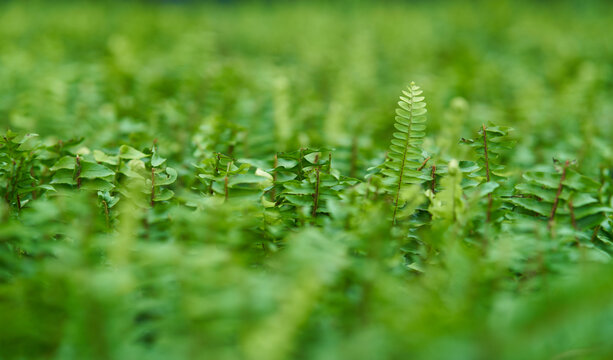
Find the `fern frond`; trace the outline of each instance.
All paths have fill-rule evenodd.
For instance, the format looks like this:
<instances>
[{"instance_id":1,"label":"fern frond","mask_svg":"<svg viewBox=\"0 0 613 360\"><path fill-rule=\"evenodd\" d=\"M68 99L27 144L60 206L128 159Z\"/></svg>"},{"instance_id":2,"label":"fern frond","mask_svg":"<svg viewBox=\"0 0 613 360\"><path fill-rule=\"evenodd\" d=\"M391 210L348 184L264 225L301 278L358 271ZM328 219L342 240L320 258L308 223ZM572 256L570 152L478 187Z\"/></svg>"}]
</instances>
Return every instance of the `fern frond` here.
<instances>
[{"instance_id":1,"label":"fern frond","mask_svg":"<svg viewBox=\"0 0 613 360\"><path fill-rule=\"evenodd\" d=\"M389 147L388 160L384 165L382 172L388 179L388 184L393 185L392 191L394 198L393 223L396 223L396 216L399 206L400 194L404 185L415 184L421 184L431 179L428 175L422 173L423 153L422 146L426 128L426 104L422 95L423 91L413 82L402 92L396 113L394 128L398 131L393 133L393 138Z\"/></svg>"},{"instance_id":2,"label":"fern frond","mask_svg":"<svg viewBox=\"0 0 613 360\"><path fill-rule=\"evenodd\" d=\"M470 146L475 150L477 157L476 163L479 167L478 171L474 172L471 176L479 185L493 182L500 185L508 178L505 172L505 168L501 161L503 153L511 149L514 145L514 141L509 135L513 128L491 125L487 126L483 124L476 139L462 139L461 142ZM488 193L488 205L486 215L486 222L492 221L492 215L494 203L494 197L492 193Z\"/></svg>"},{"instance_id":3,"label":"fern frond","mask_svg":"<svg viewBox=\"0 0 613 360\"><path fill-rule=\"evenodd\" d=\"M514 129L507 127L484 124L479 130L477 139L462 139L462 143L473 147L477 156L477 163L480 168L474 175L481 177L483 182L495 181L498 182L506 180L505 168L502 162L502 155L513 148L515 141L509 134Z\"/></svg>"},{"instance_id":4,"label":"fern frond","mask_svg":"<svg viewBox=\"0 0 613 360\"><path fill-rule=\"evenodd\" d=\"M520 212L548 222L549 228L553 235L553 225L558 224L565 224L570 225L578 232L586 232L585 237L590 238L594 228L598 227L613 211L607 204L603 203L599 197L600 185L597 181L579 173L566 162L558 172L544 172L528 171L523 176L524 182L515 186L516 194L507 200Z\"/></svg>"}]
</instances>

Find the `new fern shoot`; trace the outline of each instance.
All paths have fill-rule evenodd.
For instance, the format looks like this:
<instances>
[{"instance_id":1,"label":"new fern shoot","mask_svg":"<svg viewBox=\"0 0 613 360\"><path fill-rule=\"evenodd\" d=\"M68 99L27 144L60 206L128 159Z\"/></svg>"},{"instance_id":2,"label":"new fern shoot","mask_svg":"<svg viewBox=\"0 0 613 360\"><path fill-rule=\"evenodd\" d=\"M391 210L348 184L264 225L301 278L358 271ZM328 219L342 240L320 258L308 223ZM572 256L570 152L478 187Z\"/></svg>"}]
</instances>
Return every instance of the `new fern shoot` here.
<instances>
[{"instance_id":1,"label":"new fern shoot","mask_svg":"<svg viewBox=\"0 0 613 360\"><path fill-rule=\"evenodd\" d=\"M385 182L388 186L388 191L393 195L393 208L392 223L396 224L398 209L402 206L400 196L405 186L415 184L421 184L432 179L430 175L423 172L423 162L427 156L422 148L423 141L426 134L426 104L422 89L413 82L402 92L397 107L394 126L396 130L393 135L382 174L386 177Z\"/></svg>"}]
</instances>

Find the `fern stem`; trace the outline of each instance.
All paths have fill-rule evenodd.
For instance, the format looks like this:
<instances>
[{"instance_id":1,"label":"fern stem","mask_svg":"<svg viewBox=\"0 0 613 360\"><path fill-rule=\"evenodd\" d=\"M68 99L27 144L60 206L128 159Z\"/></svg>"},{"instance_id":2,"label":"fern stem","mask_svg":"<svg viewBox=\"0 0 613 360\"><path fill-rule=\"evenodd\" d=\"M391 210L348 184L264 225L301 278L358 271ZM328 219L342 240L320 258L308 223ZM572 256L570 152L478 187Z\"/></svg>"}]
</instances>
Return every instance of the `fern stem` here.
<instances>
[{"instance_id":1,"label":"fern stem","mask_svg":"<svg viewBox=\"0 0 613 360\"><path fill-rule=\"evenodd\" d=\"M76 157L76 173L75 177L77 182L77 188L80 188L81 186L81 180L80 176L81 170L80 158L78 154Z\"/></svg>"},{"instance_id":2,"label":"fern stem","mask_svg":"<svg viewBox=\"0 0 613 360\"><path fill-rule=\"evenodd\" d=\"M216 156L216 160L214 172L214 175L217 176L219 175L219 167L221 159L220 158L221 154L219 153L217 153Z\"/></svg>"},{"instance_id":3,"label":"fern stem","mask_svg":"<svg viewBox=\"0 0 613 360\"><path fill-rule=\"evenodd\" d=\"M106 227L109 228L110 226L109 212L108 203L104 200L102 200L102 202L104 206L105 213L105 217Z\"/></svg>"},{"instance_id":4,"label":"fern stem","mask_svg":"<svg viewBox=\"0 0 613 360\"><path fill-rule=\"evenodd\" d=\"M558 207L559 201L563 188L563 182L565 181L566 177L567 168L569 165L569 161L566 161L563 168L562 173L558 187L551 212L548 223L548 227L551 232L553 237L553 226L556 212Z\"/></svg>"},{"instance_id":5,"label":"fern stem","mask_svg":"<svg viewBox=\"0 0 613 360\"><path fill-rule=\"evenodd\" d=\"M19 163L19 164L16 169L17 170L13 169L14 171L13 184L12 186L11 199L14 193L15 194L17 203L18 205L18 209L19 211L21 207L20 204L20 199L19 197L17 185L20 180L21 168L22 170L24 159L22 158ZM13 167L15 166L15 162L13 160Z\"/></svg>"},{"instance_id":6,"label":"fern stem","mask_svg":"<svg viewBox=\"0 0 613 360\"><path fill-rule=\"evenodd\" d=\"M319 165L316 169L316 185L314 197L314 204L312 214L313 217L316 217L318 206L319 193L320 179L320 169Z\"/></svg>"},{"instance_id":7,"label":"fern stem","mask_svg":"<svg viewBox=\"0 0 613 360\"><path fill-rule=\"evenodd\" d=\"M434 163L431 168L431 175L432 179L431 184L431 190L434 195L436 192L436 166Z\"/></svg>"},{"instance_id":8,"label":"fern stem","mask_svg":"<svg viewBox=\"0 0 613 360\"><path fill-rule=\"evenodd\" d=\"M422 163L420 167L416 170L419 171L420 171L427 165L428 161L432 158L431 157L427 157Z\"/></svg>"},{"instance_id":9,"label":"fern stem","mask_svg":"<svg viewBox=\"0 0 613 360\"><path fill-rule=\"evenodd\" d=\"M483 135L484 149L484 157L486 169L486 178L487 182L490 182L490 177L489 158L487 140L487 133L485 124L482 124ZM493 203L492 195L490 192L488 195L488 204L486 218L486 222L490 223L491 219L491 211Z\"/></svg>"},{"instance_id":10,"label":"fern stem","mask_svg":"<svg viewBox=\"0 0 613 360\"><path fill-rule=\"evenodd\" d=\"M487 182L490 182L490 178L489 157L488 152L487 137L486 128L485 124L482 125L483 133L484 151L484 155L486 170L486 178Z\"/></svg>"},{"instance_id":11,"label":"fern stem","mask_svg":"<svg viewBox=\"0 0 613 360\"><path fill-rule=\"evenodd\" d=\"M395 198L393 215L392 224L395 225L396 223L396 216L398 208L399 197L403 180L404 173L407 154L410 144L411 135L412 117L413 117L412 112L412 102L411 105L411 111L406 112L411 115L407 122L409 124L407 125L408 129L406 135L407 138L403 153L400 169L398 185ZM410 89L411 93L413 93L412 87Z\"/></svg>"},{"instance_id":12,"label":"fern stem","mask_svg":"<svg viewBox=\"0 0 613 360\"><path fill-rule=\"evenodd\" d=\"M303 153L304 149L302 148L300 148L299 153L299 169L298 180L303 180L303 163L302 165Z\"/></svg>"}]
</instances>

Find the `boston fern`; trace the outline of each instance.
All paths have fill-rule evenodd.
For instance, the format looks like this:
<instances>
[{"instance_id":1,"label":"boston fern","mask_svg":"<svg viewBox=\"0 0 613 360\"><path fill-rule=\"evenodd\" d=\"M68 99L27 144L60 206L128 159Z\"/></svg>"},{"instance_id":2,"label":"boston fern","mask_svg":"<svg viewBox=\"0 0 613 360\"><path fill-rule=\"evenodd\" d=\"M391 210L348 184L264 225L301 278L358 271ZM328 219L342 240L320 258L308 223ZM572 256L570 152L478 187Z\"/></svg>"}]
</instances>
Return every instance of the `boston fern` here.
<instances>
[{"instance_id":1,"label":"boston fern","mask_svg":"<svg viewBox=\"0 0 613 360\"><path fill-rule=\"evenodd\" d=\"M514 143L506 126L482 125L475 139L460 141L474 148L472 159L451 159L451 154L436 154L438 168L424 149L426 130L426 103L421 89L413 83L401 94L396 113L393 136L385 162L364 180L344 175L338 169L351 169L357 162L336 157L333 148L303 148L248 158L240 141L203 138L166 159L165 150L157 141L134 141L90 149L83 139L56 141L6 131L0 143L0 216L4 222L0 230L0 321L27 325L0 331L9 335L0 348L16 355L49 355L38 348L14 344L52 345L91 359L99 348L118 355L110 358L131 358L131 348L147 355L167 346L171 357L182 358L186 336L194 350L216 359L288 359L297 354L289 344L306 353L312 341L323 349L338 336L354 344L361 343L365 333L353 331L366 325L373 334L383 334L377 341L418 333L434 321L438 328L449 326L449 312L465 307L468 320L453 324L461 334L475 315L494 305L488 300L475 301L475 293L506 298L515 293L530 295L552 277L584 260L607 264L613 252L613 179L606 167L597 181L569 161L557 162L552 170L515 168L505 160ZM59 323L67 330L51 340L32 331L42 321L51 330ZM390 341L391 359L406 356L406 341ZM570 290L611 289L606 281L573 286ZM533 323L499 324L505 330L533 330ZM535 321L546 323L560 311L539 311ZM517 302L512 305L527 314L535 314L533 305ZM28 295L42 293L41 300L23 301L24 289ZM117 335L117 327L138 335L136 339ZM596 307L612 298L583 300ZM330 318L351 333L340 336ZM49 317L49 309L61 310L61 316ZM546 309L550 301L548 296L539 303ZM364 358L379 358L378 350ZM361 314L358 319L338 314ZM567 293L554 295L563 302ZM570 304L564 311L579 311ZM336 357L353 358L338 352ZM483 335L492 329L478 329Z\"/></svg>"},{"instance_id":2,"label":"boston fern","mask_svg":"<svg viewBox=\"0 0 613 360\"><path fill-rule=\"evenodd\" d=\"M486 126L484 123L479 129L477 138L473 139L462 139L461 142L470 146L473 148L477 157L476 163L479 167L477 171L471 173L470 178L478 185L485 184L491 189L488 193L486 216L486 222L492 221L492 213L502 204L496 197L498 191L496 189L506 181L508 176L505 171L502 155L513 147L514 141L508 134L514 129L507 127L492 125Z\"/></svg>"},{"instance_id":3,"label":"boston fern","mask_svg":"<svg viewBox=\"0 0 613 360\"><path fill-rule=\"evenodd\" d=\"M580 174L569 161L556 162L556 169L547 171L528 171L523 176L523 182L515 186L515 194L507 200L517 207L519 214L528 214L546 221L553 237L556 226L569 231L578 236L577 241L583 239L592 242L597 235L602 223L606 226L607 214L613 212L612 208L602 202L600 194L601 184L587 176Z\"/></svg>"},{"instance_id":4,"label":"boston fern","mask_svg":"<svg viewBox=\"0 0 613 360\"><path fill-rule=\"evenodd\" d=\"M411 184L422 184L432 178L423 172L425 155L422 146L426 128L426 103L420 87L411 82L407 89L402 91L396 114L394 126L396 130L393 135L387 156L387 160L384 164L384 168L381 172L386 177L385 182L389 187L389 191L393 196L393 208L392 223L396 223L398 210L401 206L401 193L404 187Z\"/></svg>"}]
</instances>

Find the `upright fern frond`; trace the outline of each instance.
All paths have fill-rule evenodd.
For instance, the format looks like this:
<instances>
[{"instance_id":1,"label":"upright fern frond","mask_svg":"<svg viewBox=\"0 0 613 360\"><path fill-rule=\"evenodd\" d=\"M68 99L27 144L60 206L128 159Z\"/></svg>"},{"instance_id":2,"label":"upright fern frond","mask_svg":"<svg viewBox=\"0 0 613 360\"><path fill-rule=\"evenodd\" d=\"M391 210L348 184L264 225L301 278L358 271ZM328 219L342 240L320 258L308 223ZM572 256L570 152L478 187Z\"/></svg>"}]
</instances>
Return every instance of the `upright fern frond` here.
<instances>
[{"instance_id":1,"label":"upright fern frond","mask_svg":"<svg viewBox=\"0 0 613 360\"><path fill-rule=\"evenodd\" d=\"M478 131L478 137L474 139L462 139L461 142L474 148L477 156L477 163L480 169L474 174L481 178L481 183L491 181L500 182L506 180L505 167L501 161L502 154L512 149L516 141L508 134L514 129L507 127L492 125L487 126L483 124Z\"/></svg>"},{"instance_id":2,"label":"upright fern frond","mask_svg":"<svg viewBox=\"0 0 613 360\"><path fill-rule=\"evenodd\" d=\"M393 135L388 155L388 160L384 165L382 172L387 178L388 183L392 188L394 198L393 224L396 222L396 216L399 206L400 194L404 185L413 184L420 184L431 179L430 176L422 173L423 152L421 148L426 128L426 104L422 95L422 90L412 82L406 90L402 91L396 112L394 127L398 130Z\"/></svg>"},{"instance_id":3,"label":"upright fern frond","mask_svg":"<svg viewBox=\"0 0 613 360\"><path fill-rule=\"evenodd\" d=\"M511 128L493 125L487 126L483 124L476 139L462 139L462 143L467 144L475 149L477 157L476 163L480 169L471 175L476 184L484 184L492 182L496 183L500 185L506 180L505 168L501 161L502 154L512 148L514 144L514 140L508 135L513 129ZM487 222L492 221L492 214L494 206L494 197L491 191L488 195L488 201L486 217Z\"/></svg>"}]
</instances>

